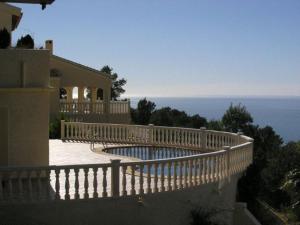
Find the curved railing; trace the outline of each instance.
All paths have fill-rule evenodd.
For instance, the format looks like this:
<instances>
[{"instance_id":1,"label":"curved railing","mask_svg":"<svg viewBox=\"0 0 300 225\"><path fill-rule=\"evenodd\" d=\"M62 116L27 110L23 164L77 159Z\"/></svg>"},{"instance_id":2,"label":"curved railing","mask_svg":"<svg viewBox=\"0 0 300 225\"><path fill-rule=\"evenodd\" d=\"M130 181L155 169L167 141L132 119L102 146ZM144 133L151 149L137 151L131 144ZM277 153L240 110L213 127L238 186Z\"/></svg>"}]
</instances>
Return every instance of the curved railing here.
<instances>
[{"instance_id":1,"label":"curved railing","mask_svg":"<svg viewBox=\"0 0 300 225\"><path fill-rule=\"evenodd\" d=\"M244 171L252 162L253 140L240 134L207 130L203 128L199 129L160 127L151 125L147 126L108 124L99 124L68 122L62 121L61 134L63 141L111 143L116 144L156 146L163 146L175 148L184 148L196 151L194 155L190 156L164 159L148 160L135 160L131 162L122 162L118 160L112 160L111 163L83 165L51 166L46 167L0 168L0 200L10 199L35 200L84 199L106 197L117 197L132 196L179 190L221 181L229 180L231 176Z\"/></svg>"}]
</instances>

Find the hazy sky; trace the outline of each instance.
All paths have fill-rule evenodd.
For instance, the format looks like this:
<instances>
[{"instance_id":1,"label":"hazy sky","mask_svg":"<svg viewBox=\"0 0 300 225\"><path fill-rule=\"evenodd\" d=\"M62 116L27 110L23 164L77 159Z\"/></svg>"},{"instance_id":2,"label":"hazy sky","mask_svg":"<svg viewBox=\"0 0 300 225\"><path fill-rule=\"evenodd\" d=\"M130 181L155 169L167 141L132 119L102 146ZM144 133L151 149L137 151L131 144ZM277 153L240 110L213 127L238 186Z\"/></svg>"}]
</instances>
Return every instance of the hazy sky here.
<instances>
[{"instance_id":1,"label":"hazy sky","mask_svg":"<svg viewBox=\"0 0 300 225\"><path fill-rule=\"evenodd\" d=\"M30 33L34 38L37 45L43 45L45 39L53 39L55 54L78 62L99 69L104 65L110 65L122 77L126 78L128 82L126 88L128 96L163 96L252 95L281 95L300 96L300 0L295 0L114 0L57 0L43 12L38 5L17 5L22 7L24 15L18 29L14 34L14 40L24 34Z\"/></svg>"}]
</instances>

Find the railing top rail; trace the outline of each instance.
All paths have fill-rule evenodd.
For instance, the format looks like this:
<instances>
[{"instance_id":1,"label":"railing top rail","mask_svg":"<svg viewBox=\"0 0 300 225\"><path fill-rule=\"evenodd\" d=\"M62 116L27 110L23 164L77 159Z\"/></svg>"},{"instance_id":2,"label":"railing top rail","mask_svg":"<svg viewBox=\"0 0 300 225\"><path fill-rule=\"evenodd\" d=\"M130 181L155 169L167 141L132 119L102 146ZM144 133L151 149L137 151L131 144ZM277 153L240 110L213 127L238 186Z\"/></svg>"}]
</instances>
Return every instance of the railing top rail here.
<instances>
[{"instance_id":1,"label":"railing top rail","mask_svg":"<svg viewBox=\"0 0 300 225\"><path fill-rule=\"evenodd\" d=\"M74 122L65 122L66 124L70 123L75 124L96 125L110 126L117 127L121 127L119 126L126 127L134 127L143 128L147 128L150 126L148 125L142 125L124 124L120 124L102 123L92 123ZM152 128L160 129L177 130L192 131L196 132L200 132L203 130L194 128L178 127L173 127L159 126L151 125ZM240 134L223 131L207 130L205 130L205 131L205 132L210 133L221 134L226 135L230 135L234 137L238 136ZM245 139L250 142L254 140L253 139L249 137L242 135L240 136L244 139Z\"/></svg>"},{"instance_id":2,"label":"railing top rail","mask_svg":"<svg viewBox=\"0 0 300 225\"><path fill-rule=\"evenodd\" d=\"M63 165L59 165L41 166L14 166L4 167L0 167L0 171L4 172L15 171L29 171L42 170L46 170L65 169L78 169L85 168L104 167L110 167L111 165L111 163L101 163L99 164L81 164Z\"/></svg>"}]
</instances>

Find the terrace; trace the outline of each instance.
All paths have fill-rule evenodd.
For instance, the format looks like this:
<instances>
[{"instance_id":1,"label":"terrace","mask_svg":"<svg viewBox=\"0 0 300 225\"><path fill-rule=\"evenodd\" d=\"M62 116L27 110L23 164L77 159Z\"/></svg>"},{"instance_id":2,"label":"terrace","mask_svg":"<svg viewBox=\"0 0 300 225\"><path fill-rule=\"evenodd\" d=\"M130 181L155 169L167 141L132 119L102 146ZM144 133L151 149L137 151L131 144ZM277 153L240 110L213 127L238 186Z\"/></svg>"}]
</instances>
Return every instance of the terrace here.
<instances>
[{"instance_id":1,"label":"terrace","mask_svg":"<svg viewBox=\"0 0 300 225\"><path fill-rule=\"evenodd\" d=\"M238 134L201 129L195 129L149 126L91 123L66 122L62 121L61 131L63 143L56 141L50 142L50 166L36 167L7 167L1 168L0 179L0 197L1 203L16 201L27 201L32 202L39 201L75 201L81 199L94 199L115 197L122 198L129 196L142 196L165 192L171 192L208 185L212 183L218 183L222 186L225 181L230 181L231 177L242 173L252 162L253 140L245 136ZM167 147L168 151L163 159L142 160L138 159L138 155L145 154L140 146L146 146L150 148ZM189 154L175 156L179 149L189 152ZM115 155L105 153L105 151L111 151L116 148ZM125 149L129 149L129 153L124 153ZM125 146L122 151L121 146Z\"/></svg>"}]
</instances>

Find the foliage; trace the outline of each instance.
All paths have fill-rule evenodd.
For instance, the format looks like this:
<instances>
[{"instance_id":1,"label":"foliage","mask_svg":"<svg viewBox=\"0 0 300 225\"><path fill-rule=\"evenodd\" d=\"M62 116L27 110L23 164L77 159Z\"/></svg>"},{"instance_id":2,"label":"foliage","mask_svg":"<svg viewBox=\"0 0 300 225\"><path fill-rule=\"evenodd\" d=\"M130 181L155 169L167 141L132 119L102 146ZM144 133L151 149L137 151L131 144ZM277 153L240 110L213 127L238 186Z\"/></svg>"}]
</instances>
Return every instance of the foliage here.
<instances>
[{"instance_id":1,"label":"foliage","mask_svg":"<svg viewBox=\"0 0 300 225\"><path fill-rule=\"evenodd\" d=\"M235 106L234 106L231 104L229 108L225 113L222 119L222 122L226 130L232 132L237 132L240 130L242 130L247 126L253 122L252 116L250 114L247 110L246 107L239 104Z\"/></svg>"},{"instance_id":2,"label":"foliage","mask_svg":"<svg viewBox=\"0 0 300 225\"><path fill-rule=\"evenodd\" d=\"M49 126L49 138L52 139L60 139L61 137L61 120L64 120L64 117L62 113L60 116L51 120Z\"/></svg>"},{"instance_id":3,"label":"foliage","mask_svg":"<svg viewBox=\"0 0 300 225\"><path fill-rule=\"evenodd\" d=\"M137 109L131 109L132 120L137 124L144 125L150 124L149 123L151 115L154 110L156 106L154 102L149 101L145 98L138 102Z\"/></svg>"},{"instance_id":4,"label":"foliage","mask_svg":"<svg viewBox=\"0 0 300 225\"><path fill-rule=\"evenodd\" d=\"M155 125L168 126L191 127L198 128L205 125L208 129L234 132L241 131L246 135L254 139L253 148L253 163L247 170L242 178L238 181L238 201L252 202L257 198L262 199L275 208L280 209L283 207L291 208L295 203L292 198L297 194L299 196L299 189L294 186L292 193L281 186L286 182L291 183L291 181L287 181L286 174L296 169L300 172L300 142L296 143L291 142L284 145L281 137L275 132L271 126L261 127L254 125L252 117L245 107L240 104L234 106L231 104L221 120L212 120L208 122L203 118L198 115L190 116L183 111L181 111L167 107L155 110L155 104L151 102L152 108L146 105L150 104L145 98L139 102L138 110L133 109L134 114L133 121L139 124L148 124L148 122L155 124ZM139 110L144 112L139 114ZM298 186L298 179L296 183Z\"/></svg>"},{"instance_id":5,"label":"foliage","mask_svg":"<svg viewBox=\"0 0 300 225\"><path fill-rule=\"evenodd\" d=\"M224 131L224 126L222 122L223 121L217 120L210 120L207 124L207 129L211 130Z\"/></svg>"},{"instance_id":6,"label":"foliage","mask_svg":"<svg viewBox=\"0 0 300 225\"><path fill-rule=\"evenodd\" d=\"M67 92L64 88L60 88L59 91L60 91L59 96L60 94L60 99L66 99L67 97Z\"/></svg>"},{"instance_id":7,"label":"foliage","mask_svg":"<svg viewBox=\"0 0 300 225\"><path fill-rule=\"evenodd\" d=\"M281 189L286 192L289 196L291 200L291 207L297 217L298 220L300 220L300 169L298 168L287 173L284 184L282 185Z\"/></svg>"},{"instance_id":8,"label":"foliage","mask_svg":"<svg viewBox=\"0 0 300 225\"><path fill-rule=\"evenodd\" d=\"M121 94L125 93L125 89L123 87L127 82L124 78L118 79L118 75L117 73L113 73L113 68L112 68L107 65L100 70L100 71L108 74L112 76L112 80L111 95L111 99L116 100L120 97Z\"/></svg>"},{"instance_id":9,"label":"foliage","mask_svg":"<svg viewBox=\"0 0 300 225\"><path fill-rule=\"evenodd\" d=\"M19 39L18 39L16 47L18 48L33 49L34 47L34 41L32 37L28 34L25 36L23 36Z\"/></svg>"},{"instance_id":10,"label":"foliage","mask_svg":"<svg viewBox=\"0 0 300 225\"><path fill-rule=\"evenodd\" d=\"M165 107L160 109L155 110L155 103L151 102L144 98L138 102L137 109L131 109L132 119L134 123L142 125L146 125L150 123L159 126L185 127L196 128L204 127L208 123L206 119L198 115L188 116L184 111L180 111L176 109L173 109L169 107Z\"/></svg>"},{"instance_id":11,"label":"foliage","mask_svg":"<svg viewBox=\"0 0 300 225\"><path fill-rule=\"evenodd\" d=\"M207 210L199 207L199 208L194 209L190 212L190 216L191 220L189 224L192 225L219 225L221 224L213 221L213 217L217 214L217 211L215 210Z\"/></svg>"},{"instance_id":12,"label":"foliage","mask_svg":"<svg viewBox=\"0 0 300 225\"><path fill-rule=\"evenodd\" d=\"M0 49L5 49L9 47L10 45L11 38L10 33L6 30L8 29L4 28L0 30Z\"/></svg>"}]
</instances>

